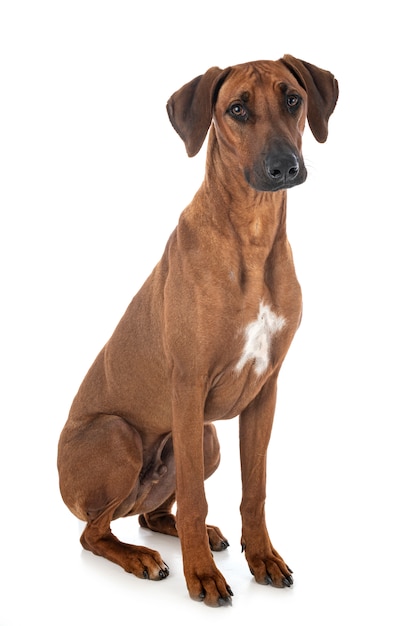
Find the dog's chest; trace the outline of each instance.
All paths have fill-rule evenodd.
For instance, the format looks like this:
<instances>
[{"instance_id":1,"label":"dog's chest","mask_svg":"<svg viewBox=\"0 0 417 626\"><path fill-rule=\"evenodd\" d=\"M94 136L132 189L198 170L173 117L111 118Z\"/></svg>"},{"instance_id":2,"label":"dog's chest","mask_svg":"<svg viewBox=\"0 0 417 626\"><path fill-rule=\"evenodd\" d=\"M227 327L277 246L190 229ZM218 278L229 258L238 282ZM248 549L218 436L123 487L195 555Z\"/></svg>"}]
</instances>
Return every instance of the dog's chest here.
<instances>
[{"instance_id":1,"label":"dog's chest","mask_svg":"<svg viewBox=\"0 0 417 626\"><path fill-rule=\"evenodd\" d=\"M259 392L267 379L274 371L286 352L293 333L292 329L293 323L285 315L274 311L271 305L261 301L257 313L235 332L235 341L229 349L227 362L215 378L206 403L206 415L209 420L226 419L236 416L248 405Z\"/></svg>"},{"instance_id":2,"label":"dog's chest","mask_svg":"<svg viewBox=\"0 0 417 626\"><path fill-rule=\"evenodd\" d=\"M235 367L236 373L241 373L246 364L250 363L256 376L260 376L266 372L271 362L271 354L272 342L275 336L282 331L286 324L286 320L284 316L276 314L267 303L261 302L259 308L257 318L247 324L243 331L244 337L244 345L239 359Z\"/></svg>"}]
</instances>

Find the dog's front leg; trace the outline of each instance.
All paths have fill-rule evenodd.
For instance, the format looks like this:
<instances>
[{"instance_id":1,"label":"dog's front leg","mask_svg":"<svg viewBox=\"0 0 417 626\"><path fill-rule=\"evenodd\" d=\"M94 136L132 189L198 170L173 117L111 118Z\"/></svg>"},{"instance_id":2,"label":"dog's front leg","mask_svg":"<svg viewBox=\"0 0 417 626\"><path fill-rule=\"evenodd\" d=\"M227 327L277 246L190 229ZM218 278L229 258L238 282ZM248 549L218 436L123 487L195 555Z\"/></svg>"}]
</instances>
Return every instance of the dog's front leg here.
<instances>
[{"instance_id":1,"label":"dog's front leg","mask_svg":"<svg viewBox=\"0 0 417 626\"><path fill-rule=\"evenodd\" d=\"M259 584L270 584L276 587L292 586L291 571L271 543L266 526L265 515L266 481L266 465L267 449L271 433L276 401L276 378L271 378L264 386L259 394L241 414L240 419L240 445L242 480L242 499L241 504L242 526L242 546L251 572Z\"/></svg>"},{"instance_id":2,"label":"dog's front leg","mask_svg":"<svg viewBox=\"0 0 417 626\"><path fill-rule=\"evenodd\" d=\"M217 606L227 604L233 594L225 579L214 563L210 548L206 526L207 504L204 488L204 448L203 444L204 422L204 398L201 392L202 386L194 380L187 384L182 381L174 383L173 404L173 437L176 468L176 486L177 508L176 523L182 549L184 573L188 590L192 599L205 602L208 606Z\"/></svg>"}]
</instances>

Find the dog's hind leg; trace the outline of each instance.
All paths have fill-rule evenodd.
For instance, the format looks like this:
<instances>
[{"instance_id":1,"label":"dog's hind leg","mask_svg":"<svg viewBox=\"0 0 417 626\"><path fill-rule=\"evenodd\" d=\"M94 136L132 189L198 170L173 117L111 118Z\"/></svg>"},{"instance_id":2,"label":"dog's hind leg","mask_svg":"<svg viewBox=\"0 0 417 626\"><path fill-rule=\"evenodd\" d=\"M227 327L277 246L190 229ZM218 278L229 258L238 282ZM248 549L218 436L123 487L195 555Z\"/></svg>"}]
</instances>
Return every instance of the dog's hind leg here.
<instances>
[{"instance_id":1,"label":"dog's hind leg","mask_svg":"<svg viewBox=\"0 0 417 626\"><path fill-rule=\"evenodd\" d=\"M97 555L102 556L119 565L127 572L132 573L140 578L155 580L160 580L166 578L169 573L169 569L166 563L162 559L158 552L143 546L138 546L121 542L111 533L110 526L109 511L105 511L92 522L88 523L80 539L82 546Z\"/></svg>"},{"instance_id":2,"label":"dog's hind leg","mask_svg":"<svg viewBox=\"0 0 417 626\"><path fill-rule=\"evenodd\" d=\"M173 536L178 537L176 526L176 520L175 515L171 513L172 507L175 502L175 493L173 493L163 504L154 510L148 513L140 515L138 520L141 527L149 529L153 531Z\"/></svg>"},{"instance_id":3,"label":"dog's hind leg","mask_svg":"<svg viewBox=\"0 0 417 626\"><path fill-rule=\"evenodd\" d=\"M176 499L175 493L172 493L164 503L154 510L148 513L139 515L139 523L141 527L149 529L153 531L178 537L175 515L171 511ZM205 479L212 475L219 465L220 459L220 448L215 427L211 424L207 424L204 429L204 461ZM211 549L214 551L221 551L227 548L229 544L227 540L223 535L218 527L211 525L207 525L207 532Z\"/></svg>"},{"instance_id":4,"label":"dog's hind leg","mask_svg":"<svg viewBox=\"0 0 417 626\"><path fill-rule=\"evenodd\" d=\"M84 548L119 565L125 570L141 578L159 580L168 576L168 568L159 553L148 548L124 543L118 540L112 533L110 527L111 521L128 514L137 503L140 486L139 480L143 457L141 436L126 421L115 415L101 415L92 420L86 427L78 428L71 424L64 428L59 445L58 464L62 497L72 512L87 524L80 540Z\"/></svg>"}]
</instances>

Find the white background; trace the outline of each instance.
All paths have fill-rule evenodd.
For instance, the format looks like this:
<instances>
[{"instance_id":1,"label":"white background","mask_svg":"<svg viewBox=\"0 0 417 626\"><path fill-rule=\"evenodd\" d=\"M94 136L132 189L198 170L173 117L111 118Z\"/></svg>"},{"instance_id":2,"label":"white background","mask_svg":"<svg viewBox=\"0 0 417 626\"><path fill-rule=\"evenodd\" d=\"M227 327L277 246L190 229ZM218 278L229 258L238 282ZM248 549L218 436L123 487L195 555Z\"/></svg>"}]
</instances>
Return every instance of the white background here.
<instances>
[{"instance_id":1,"label":"white background","mask_svg":"<svg viewBox=\"0 0 417 626\"><path fill-rule=\"evenodd\" d=\"M415 19L410 2L268 1L227 2L37 1L3 0L0 5L0 82L1 425L0 446L1 477L0 626L35 624L85 624L166 623L175 618L203 624L271 621L289 625L416 624L416 377L416 228ZM287 591L254 584L240 550L240 485L236 421L218 425L223 454L221 467L207 483L209 521L220 526L230 542L230 550L215 557L236 595L230 609L210 609L189 599L185 586L178 541L138 529L136 518L117 521L113 528L119 538L157 548L171 567L171 577L160 583L138 580L109 562L82 551L78 538L83 528L59 499L55 447L74 395L89 365L109 336L133 296L156 263L183 207L188 203L203 178L205 149L191 161L167 117L164 104L174 91L209 68L264 58L277 59L287 52L334 72L340 83L340 99L330 123L329 142L319 146L306 129L304 151L310 177L304 185L289 192L288 231L304 296L304 319L281 373L277 412L269 455L267 517L272 541L294 571L294 588Z\"/></svg>"}]
</instances>

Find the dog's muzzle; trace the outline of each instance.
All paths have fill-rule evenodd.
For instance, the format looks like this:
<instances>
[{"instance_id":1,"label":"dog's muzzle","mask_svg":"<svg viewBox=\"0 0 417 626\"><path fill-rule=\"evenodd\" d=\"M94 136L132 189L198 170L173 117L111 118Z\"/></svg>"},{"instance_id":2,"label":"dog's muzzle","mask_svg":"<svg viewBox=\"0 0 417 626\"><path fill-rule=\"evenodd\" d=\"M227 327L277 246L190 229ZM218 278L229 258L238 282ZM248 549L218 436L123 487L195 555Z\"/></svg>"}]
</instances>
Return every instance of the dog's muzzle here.
<instances>
[{"instance_id":1,"label":"dog's muzzle","mask_svg":"<svg viewBox=\"0 0 417 626\"><path fill-rule=\"evenodd\" d=\"M248 183L258 191L276 191L289 188L302 183L306 180L307 173L302 156L297 154L291 147L279 147L269 152L259 160L259 167L255 167L253 171L245 170L245 176Z\"/></svg>"}]
</instances>

